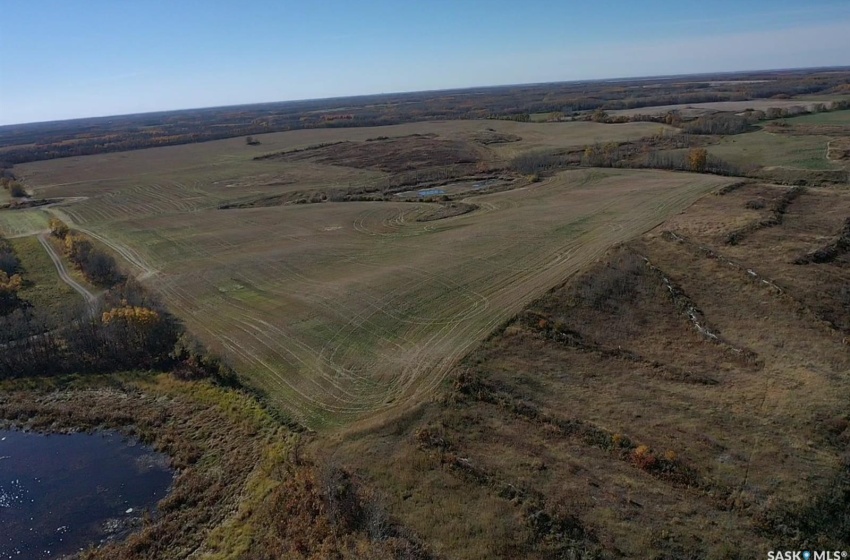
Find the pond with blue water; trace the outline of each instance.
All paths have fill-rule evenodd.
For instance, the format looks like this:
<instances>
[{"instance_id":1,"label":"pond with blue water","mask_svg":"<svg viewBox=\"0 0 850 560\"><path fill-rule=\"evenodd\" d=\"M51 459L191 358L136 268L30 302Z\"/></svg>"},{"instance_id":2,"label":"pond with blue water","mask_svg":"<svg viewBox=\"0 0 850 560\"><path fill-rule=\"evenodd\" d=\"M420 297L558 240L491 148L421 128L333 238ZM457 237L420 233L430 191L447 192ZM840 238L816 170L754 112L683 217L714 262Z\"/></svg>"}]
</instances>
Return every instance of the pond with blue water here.
<instances>
[{"instance_id":1,"label":"pond with blue water","mask_svg":"<svg viewBox=\"0 0 850 560\"><path fill-rule=\"evenodd\" d=\"M56 558L109 540L123 537L139 526L146 511L155 516L155 506L168 492L173 480L167 457L115 432L60 434L30 433L12 430L0 430L0 560L14 559L19 560Z\"/></svg>"}]
</instances>

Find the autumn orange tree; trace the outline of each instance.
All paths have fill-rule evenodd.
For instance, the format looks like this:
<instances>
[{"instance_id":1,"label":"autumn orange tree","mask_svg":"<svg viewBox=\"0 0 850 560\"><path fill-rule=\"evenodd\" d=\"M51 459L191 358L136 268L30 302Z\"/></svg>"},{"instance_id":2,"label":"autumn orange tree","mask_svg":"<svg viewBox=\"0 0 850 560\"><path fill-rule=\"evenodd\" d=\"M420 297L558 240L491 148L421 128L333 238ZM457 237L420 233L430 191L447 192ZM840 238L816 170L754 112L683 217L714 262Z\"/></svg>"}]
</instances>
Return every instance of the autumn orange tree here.
<instances>
[{"instance_id":1,"label":"autumn orange tree","mask_svg":"<svg viewBox=\"0 0 850 560\"><path fill-rule=\"evenodd\" d=\"M49 221L49 227L51 231L51 234L58 238L63 239L66 237L69 232L69 227L61 220L55 217L51 217Z\"/></svg>"},{"instance_id":2,"label":"autumn orange tree","mask_svg":"<svg viewBox=\"0 0 850 560\"><path fill-rule=\"evenodd\" d=\"M0 293L11 292L16 292L21 288L22 282L22 277L18 274L9 275L4 271L0 270Z\"/></svg>"},{"instance_id":3,"label":"autumn orange tree","mask_svg":"<svg viewBox=\"0 0 850 560\"><path fill-rule=\"evenodd\" d=\"M0 269L0 315L4 315L17 307L20 302L18 299L18 292L22 286L22 277L18 274L9 275L4 271Z\"/></svg>"},{"instance_id":4,"label":"autumn orange tree","mask_svg":"<svg viewBox=\"0 0 850 560\"><path fill-rule=\"evenodd\" d=\"M113 257L94 246L91 240L80 234L70 232L64 224L60 222L50 227L56 236L63 240L64 250L67 257L81 270L88 280L100 286L112 286L120 280L121 274Z\"/></svg>"},{"instance_id":5,"label":"autumn orange tree","mask_svg":"<svg viewBox=\"0 0 850 560\"><path fill-rule=\"evenodd\" d=\"M704 148L692 148L688 154L688 163L691 171L702 173L706 170L707 162L707 150Z\"/></svg>"}]
</instances>

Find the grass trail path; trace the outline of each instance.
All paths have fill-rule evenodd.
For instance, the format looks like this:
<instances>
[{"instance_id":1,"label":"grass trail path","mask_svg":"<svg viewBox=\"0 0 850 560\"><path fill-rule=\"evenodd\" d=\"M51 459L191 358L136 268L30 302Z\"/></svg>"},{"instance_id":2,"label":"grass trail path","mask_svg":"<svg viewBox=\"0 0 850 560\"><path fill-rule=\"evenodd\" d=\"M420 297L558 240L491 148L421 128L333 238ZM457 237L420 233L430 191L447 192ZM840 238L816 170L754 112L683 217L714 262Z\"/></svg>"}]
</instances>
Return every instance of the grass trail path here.
<instances>
[{"instance_id":1,"label":"grass trail path","mask_svg":"<svg viewBox=\"0 0 850 560\"><path fill-rule=\"evenodd\" d=\"M56 252L54 248L47 239L47 233L42 233L38 235L39 242L44 248L56 268L61 280L81 295L89 306L92 306L98 298L84 287L73 279L69 274L61 258Z\"/></svg>"}]
</instances>

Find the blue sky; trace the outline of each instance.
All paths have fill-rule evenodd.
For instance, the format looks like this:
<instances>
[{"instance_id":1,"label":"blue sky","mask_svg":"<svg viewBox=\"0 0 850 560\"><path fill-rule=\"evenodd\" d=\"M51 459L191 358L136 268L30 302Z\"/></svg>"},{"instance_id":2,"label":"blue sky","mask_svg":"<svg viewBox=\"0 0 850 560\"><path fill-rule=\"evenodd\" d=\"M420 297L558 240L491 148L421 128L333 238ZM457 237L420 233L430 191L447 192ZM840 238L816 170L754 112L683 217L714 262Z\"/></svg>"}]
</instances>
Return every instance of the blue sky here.
<instances>
[{"instance_id":1,"label":"blue sky","mask_svg":"<svg viewBox=\"0 0 850 560\"><path fill-rule=\"evenodd\" d=\"M677 1L641 0L550 1L536 0L305 0L300 2L256 0L0 0L4 28L0 34L0 124L185 108L375 93L519 83L788 67L850 65L850 1L757 0Z\"/></svg>"}]
</instances>

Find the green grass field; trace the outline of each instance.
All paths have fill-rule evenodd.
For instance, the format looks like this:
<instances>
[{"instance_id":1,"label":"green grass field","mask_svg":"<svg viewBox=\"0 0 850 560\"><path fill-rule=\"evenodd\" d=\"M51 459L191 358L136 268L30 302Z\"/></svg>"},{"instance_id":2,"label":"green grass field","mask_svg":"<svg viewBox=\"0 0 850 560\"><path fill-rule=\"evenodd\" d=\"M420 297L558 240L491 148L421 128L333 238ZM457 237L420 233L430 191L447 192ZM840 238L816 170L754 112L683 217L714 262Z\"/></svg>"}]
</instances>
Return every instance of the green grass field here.
<instances>
[{"instance_id":1,"label":"green grass field","mask_svg":"<svg viewBox=\"0 0 850 560\"><path fill-rule=\"evenodd\" d=\"M30 235L48 229L48 217L43 210L37 209L28 209L26 210L0 210L0 234L6 237L12 237Z\"/></svg>"},{"instance_id":2,"label":"green grass field","mask_svg":"<svg viewBox=\"0 0 850 560\"><path fill-rule=\"evenodd\" d=\"M741 166L756 165L766 167L781 166L812 170L827 170L836 168L835 164L827 161L825 157L828 138L821 136L795 136L774 134L764 131L728 136L722 143L708 146L709 153L722 159Z\"/></svg>"},{"instance_id":3,"label":"green grass field","mask_svg":"<svg viewBox=\"0 0 850 560\"><path fill-rule=\"evenodd\" d=\"M784 119L790 125L850 125L850 110L825 112Z\"/></svg>"},{"instance_id":4,"label":"green grass field","mask_svg":"<svg viewBox=\"0 0 850 560\"><path fill-rule=\"evenodd\" d=\"M51 260L35 236L28 236L10 240L21 262L22 272L25 282L23 289L19 293L19 297L29 302L36 308L46 311L55 310L58 305L70 301L83 301L78 293L61 281Z\"/></svg>"}]
</instances>

